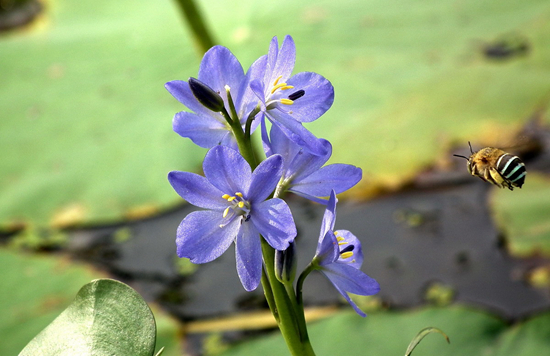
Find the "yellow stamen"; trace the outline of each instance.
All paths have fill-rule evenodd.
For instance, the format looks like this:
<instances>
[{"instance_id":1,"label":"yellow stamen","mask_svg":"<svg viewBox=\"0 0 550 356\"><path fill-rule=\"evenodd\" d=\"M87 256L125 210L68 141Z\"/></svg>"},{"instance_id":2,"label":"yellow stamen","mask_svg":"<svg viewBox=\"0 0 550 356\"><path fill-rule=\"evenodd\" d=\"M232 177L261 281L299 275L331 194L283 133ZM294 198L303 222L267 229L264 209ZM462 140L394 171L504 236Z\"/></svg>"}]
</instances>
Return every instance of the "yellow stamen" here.
<instances>
[{"instance_id":1,"label":"yellow stamen","mask_svg":"<svg viewBox=\"0 0 550 356\"><path fill-rule=\"evenodd\" d=\"M278 82L282 77L282 75L278 76L275 80L273 84L273 86L275 86L279 83Z\"/></svg>"},{"instance_id":2,"label":"yellow stamen","mask_svg":"<svg viewBox=\"0 0 550 356\"><path fill-rule=\"evenodd\" d=\"M222 195L223 200L224 199L227 199L231 196L227 194L223 194L225 195Z\"/></svg>"},{"instance_id":3,"label":"yellow stamen","mask_svg":"<svg viewBox=\"0 0 550 356\"><path fill-rule=\"evenodd\" d=\"M284 98L282 99L280 99L281 104L287 105L291 105L293 104L293 100L288 99Z\"/></svg>"},{"instance_id":4,"label":"yellow stamen","mask_svg":"<svg viewBox=\"0 0 550 356\"><path fill-rule=\"evenodd\" d=\"M352 256L353 256L353 252L351 251L347 251L349 252L345 252L341 254L341 257L344 259L346 259Z\"/></svg>"},{"instance_id":5,"label":"yellow stamen","mask_svg":"<svg viewBox=\"0 0 550 356\"><path fill-rule=\"evenodd\" d=\"M338 245L344 245L349 243L345 241L343 242L339 242Z\"/></svg>"},{"instance_id":6,"label":"yellow stamen","mask_svg":"<svg viewBox=\"0 0 550 356\"><path fill-rule=\"evenodd\" d=\"M241 197L242 199L243 196L244 195L240 192L236 192L235 195Z\"/></svg>"},{"instance_id":7,"label":"yellow stamen","mask_svg":"<svg viewBox=\"0 0 550 356\"><path fill-rule=\"evenodd\" d=\"M244 203L245 202L242 201L238 202L238 206L239 208L243 208L244 207Z\"/></svg>"},{"instance_id":8,"label":"yellow stamen","mask_svg":"<svg viewBox=\"0 0 550 356\"><path fill-rule=\"evenodd\" d=\"M227 201L230 202L236 199L236 197L234 196L230 196L232 197L227 198Z\"/></svg>"},{"instance_id":9,"label":"yellow stamen","mask_svg":"<svg viewBox=\"0 0 550 356\"><path fill-rule=\"evenodd\" d=\"M283 87L281 87L281 90L285 90L292 89L295 87L290 85L286 85Z\"/></svg>"},{"instance_id":10,"label":"yellow stamen","mask_svg":"<svg viewBox=\"0 0 550 356\"><path fill-rule=\"evenodd\" d=\"M339 240L339 242L344 240L344 238L340 236L338 236L335 232L335 235L337 239L338 242Z\"/></svg>"},{"instance_id":11,"label":"yellow stamen","mask_svg":"<svg viewBox=\"0 0 550 356\"><path fill-rule=\"evenodd\" d=\"M286 83L282 83L275 85L271 91L271 95L272 94L278 89L286 86Z\"/></svg>"},{"instance_id":12,"label":"yellow stamen","mask_svg":"<svg viewBox=\"0 0 550 356\"><path fill-rule=\"evenodd\" d=\"M224 218L228 215L230 208L231 207L227 207L224 211L222 217L223 215L223 219Z\"/></svg>"}]
</instances>

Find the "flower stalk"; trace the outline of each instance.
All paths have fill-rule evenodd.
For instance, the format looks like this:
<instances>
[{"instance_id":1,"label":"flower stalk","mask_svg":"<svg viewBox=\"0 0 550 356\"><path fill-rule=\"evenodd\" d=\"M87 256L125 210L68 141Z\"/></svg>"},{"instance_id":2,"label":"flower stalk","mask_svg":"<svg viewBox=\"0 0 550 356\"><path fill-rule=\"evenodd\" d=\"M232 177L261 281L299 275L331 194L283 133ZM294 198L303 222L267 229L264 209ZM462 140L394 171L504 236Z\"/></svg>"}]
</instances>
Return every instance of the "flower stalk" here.
<instances>
[{"instance_id":1,"label":"flower stalk","mask_svg":"<svg viewBox=\"0 0 550 356\"><path fill-rule=\"evenodd\" d=\"M175 0L180 9L182 17L184 18L184 22L188 25L190 29L201 54L205 53L209 49L215 45L215 42L207 27L203 17L201 13L193 0Z\"/></svg>"},{"instance_id":2,"label":"flower stalk","mask_svg":"<svg viewBox=\"0 0 550 356\"><path fill-rule=\"evenodd\" d=\"M292 355L296 356L305 355L303 356L315 355L307 334L307 329L305 323L305 319L302 308L300 313L295 309L296 299L289 296L284 285L278 281L275 275L275 251L262 240L262 249L264 260L265 273L268 277L264 280L270 285L266 288L272 291L276 309L275 312L272 310L282 334ZM262 278L265 293L266 287Z\"/></svg>"}]
</instances>

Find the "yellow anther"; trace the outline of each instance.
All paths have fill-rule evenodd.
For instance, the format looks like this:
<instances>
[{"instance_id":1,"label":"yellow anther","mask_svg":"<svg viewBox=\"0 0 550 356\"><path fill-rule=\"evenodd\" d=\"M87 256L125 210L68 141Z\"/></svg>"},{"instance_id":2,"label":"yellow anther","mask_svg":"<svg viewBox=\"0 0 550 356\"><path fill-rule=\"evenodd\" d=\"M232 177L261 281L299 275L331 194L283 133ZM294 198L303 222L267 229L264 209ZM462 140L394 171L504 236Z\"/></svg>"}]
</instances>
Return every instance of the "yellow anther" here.
<instances>
[{"instance_id":1,"label":"yellow anther","mask_svg":"<svg viewBox=\"0 0 550 356\"><path fill-rule=\"evenodd\" d=\"M344 241L343 242L339 242L338 245L344 245L349 243L345 241Z\"/></svg>"},{"instance_id":2,"label":"yellow anther","mask_svg":"<svg viewBox=\"0 0 550 356\"><path fill-rule=\"evenodd\" d=\"M278 76L275 80L273 84L273 86L275 86L279 83L278 82L282 77L282 75Z\"/></svg>"},{"instance_id":3,"label":"yellow anther","mask_svg":"<svg viewBox=\"0 0 550 356\"><path fill-rule=\"evenodd\" d=\"M227 198L227 201L230 202L236 199L236 197L234 196L230 196L232 197Z\"/></svg>"},{"instance_id":4,"label":"yellow anther","mask_svg":"<svg viewBox=\"0 0 550 356\"><path fill-rule=\"evenodd\" d=\"M227 199L231 196L227 194L223 194L225 195L222 195L223 200L224 199Z\"/></svg>"},{"instance_id":5,"label":"yellow anther","mask_svg":"<svg viewBox=\"0 0 550 356\"><path fill-rule=\"evenodd\" d=\"M347 251L349 252L345 252L341 254L341 257L344 259L346 259L352 256L353 256L353 252L351 251Z\"/></svg>"},{"instance_id":6,"label":"yellow anther","mask_svg":"<svg viewBox=\"0 0 550 356\"><path fill-rule=\"evenodd\" d=\"M345 240L343 237L339 236L335 233L335 234L337 241L340 241L338 242Z\"/></svg>"},{"instance_id":7,"label":"yellow anther","mask_svg":"<svg viewBox=\"0 0 550 356\"><path fill-rule=\"evenodd\" d=\"M228 215L230 208L231 207L227 207L224 211L222 217L223 215L223 219L224 218Z\"/></svg>"},{"instance_id":8,"label":"yellow anther","mask_svg":"<svg viewBox=\"0 0 550 356\"><path fill-rule=\"evenodd\" d=\"M293 100L288 99L284 98L282 99L280 99L281 104L287 105L291 105L293 104Z\"/></svg>"},{"instance_id":9,"label":"yellow anther","mask_svg":"<svg viewBox=\"0 0 550 356\"><path fill-rule=\"evenodd\" d=\"M241 201L238 203L238 207L241 208L245 207L244 206L244 202L242 201Z\"/></svg>"},{"instance_id":10,"label":"yellow anther","mask_svg":"<svg viewBox=\"0 0 550 356\"><path fill-rule=\"evenodd\" d=\"M281 83L276 85L272 88L271 93L272 95L277 89L282 88L287 86L287 84L285 83Z\"/></svg>"},{"instance_id":11,"label":"yellow anther","mask_svg":"<svg viewBox=\"0 0 550 356\"><path fill-rule=\"evenodd\" d=\"M295 87L290 85L286 85L282 87L281 86L281 90L285 90L292 89Z\"/></svg>"},{"instance_id":12,"label":"yellow anther","mask_svg":"<svg viewBox=\"0 0 550 356\"><path fill-rule=\"evenodd\" d=\"M241 197L242 199L243 196L244 195L240 192L236 192L235 195Z\"/></svg>"}]
</instances>

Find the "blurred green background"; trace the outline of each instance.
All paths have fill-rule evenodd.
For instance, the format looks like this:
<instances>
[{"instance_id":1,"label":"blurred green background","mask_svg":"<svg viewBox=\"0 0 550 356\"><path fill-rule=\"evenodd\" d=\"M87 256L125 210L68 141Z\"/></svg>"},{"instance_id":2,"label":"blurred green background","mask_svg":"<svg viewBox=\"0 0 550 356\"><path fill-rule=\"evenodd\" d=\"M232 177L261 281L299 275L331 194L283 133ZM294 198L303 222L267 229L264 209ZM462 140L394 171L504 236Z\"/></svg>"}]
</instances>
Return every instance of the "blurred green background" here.
<instances>
[{"instance_id":1,"label":"blurred green background","mask_svg":"<svg viewBox=\"0 0 550 356\"><path fill-rule=\"evenodd\" d=\"M315 134L331 141L335 150L331 161L355 164L364 170L364 180L346 197L363 198L398 189L429 168L446 171L453 165L450 152L470 140L477 146L517 147L528 143L520 129L534 117L547 129L550 119L546 111L550 96L550 3L546 1L443 1L429 0L381 1L314 1L206 0L198 2L217 43L228 46L246 68L258 57L266 53L271 37L292 34L297 46L296 71L316 71L330 80L335 88L335 104L324 117L306 126ZM175 2L95 1L43 0L44 12L26 27L0 34L0 226L5 233L30 234L42 228L51 236L65 226L93 226L152 216L182 203L165 179L170 170L199 171L205 151L172 132L171 118L184 108L164 90L164 82L196 76L201 54ZM413 332L397 344L395 351L381 348L377 355L403 351L415 332L426 325L413 323L415 318L453 321L445 331L451 336L467 314L481 330L457 339L479 338L479 342L466 341L448 346L440 340L422 342L424 355L472 354L459 348L479 345L474 354L501 355L532 355L509 350L550 349L546 329L532 326L549 317L545 316L512 328L480 312L455 307L408 312L391 312L372 315L366 321L341 314L327 323L350 325L357 322L372 332L372 338L385 339L404 322ZM23 335L1 346L2 354L14 354L58 313L83 284L99 275L87 267L74 267L65 258L51 264L63 266L59 281L47 271L47 278L64 292L39 288L46 294L28 302L30 277L23 271L34 265L36 256L0 249L3 268L1 309L19 312L3 313L2 331ZM510 244L511 252L523 257L550 251L550 177L542 172L531 182L529 176L522 192L495 191L490 202L499 225L515 243ZM346 340L367 347L360 336L350 335ZM16 330L22 319L38 326ZM84 268L73 278L66 275L75 268ZM525 333L532 344L520 344ZM346 354L367 354L359 349Z\"/></svg>"}]
</instances>

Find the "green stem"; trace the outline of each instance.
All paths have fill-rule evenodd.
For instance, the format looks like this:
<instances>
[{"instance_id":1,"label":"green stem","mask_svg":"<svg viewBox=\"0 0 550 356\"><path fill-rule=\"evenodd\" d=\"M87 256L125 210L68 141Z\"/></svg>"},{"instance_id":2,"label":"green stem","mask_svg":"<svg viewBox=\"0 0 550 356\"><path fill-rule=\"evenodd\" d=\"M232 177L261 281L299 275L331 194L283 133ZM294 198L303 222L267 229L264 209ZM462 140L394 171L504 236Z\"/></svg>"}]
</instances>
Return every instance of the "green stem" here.
<instances>
[{"instance_id":1,"label":"green stem","mask_svg":"<svg viewBox=\"0 0 550 356\"><path fill-rule=\"evenodd\" d=\"M276 312L275 316L282 334L292 355L297 356L313 356L315 355L308 338L307 333L304 335L299 331L306 326L299 326L300 321L303 317L299 316L291 299L287 293L285 286L276 279L274 268L274 259L275 251L262 237L262 249L264 261L265 274L267 278L262 278L262 282L265 291L266 285L263 283L268 283L276 305Z\"/></svg>"},{"instance_id":2,"label":"green stem","mask_svg":"<svg viewBox=\"0 0 550 356\"><path fill-rule=\"evenodd\" d=\"M266 300L271 311L277 322L278 324L280 319L277 310L275 301L269 280L266 273L265 269L262 269L262 276L261 281L266 299Z\"/></svg>"},{"instance_id":3,"label":"green stem","mask_svg":"<svg viewBox=\"0 0 550 356\"><path fill-rule=\"evenodd\" d=\"M252 170L256 168L258 164L252 145L252 141L250 139L246 140L244 132L239 122L238 121L231 124L233 130L232 130L236 138L240 153L250 165Z\"/></svg>"},{"instance_id":4,"label":"green stem","mask_svg":"<svg viewBox=\"0 0 550 356\"><path fill-rule=\"evenodd\" d=\"M258 104L255 108L249 115L246 122L245 133L245 137L250 138L251 136L251 127L253 120L254 122L255 117L260 111L260 105Z\"/></svg>"},{"instance_id":5,"label":"green stem","mask_svg":"<svg viewBox=\"0 0 550 356\"><path fill-rule=\"evenodd\" d=\"M246 139L244 131L240 123L239 117L232 117L224 107L221 112L230 126L233 133L237 142L238 147L241 154L249 164L252 170L256 168L258 164L250 138ZM231 110L234 111L234 108ZM236 113L233 115L236 116Z\"/></svg>"},{"instance_id":6,"label":"green stem","mask_svg":"<svg viewBox=\"0 0 550 356\"><path fill-rule=\"evenodd\" d=\"M300 275L297 281L296 290L296 297L298 306L303 310L303 299L302 290L305 279L316 267L314 264L310 263L306 268Z\"/></svg>"},{"instance_id":7,"label":"green stem","mask_svg":"<svg viewBox=\"0 0 550 356\"><path fill-rule=\"evenodd\" d=\"M195 4L193 0L176 0L182 16L189 27L202 55L209 49L215 45L215 43L198 8Z\"/></svg>"},{"instance_id":8,"label":"green stem","mask_svg":"<svg viewBox=\"0 0 550 356\"><path fill-rule=\"evenodd\" d=\"M309 338L307 330L307 326L305 318L305 314L304 310L303 305L298 303L296 294L293 287L292 282L284 284L285 288L296 314L297 318L297 323L300 334L300 336L302 343L307 342L309 345Z\"/></svg>"}]
</instances>

